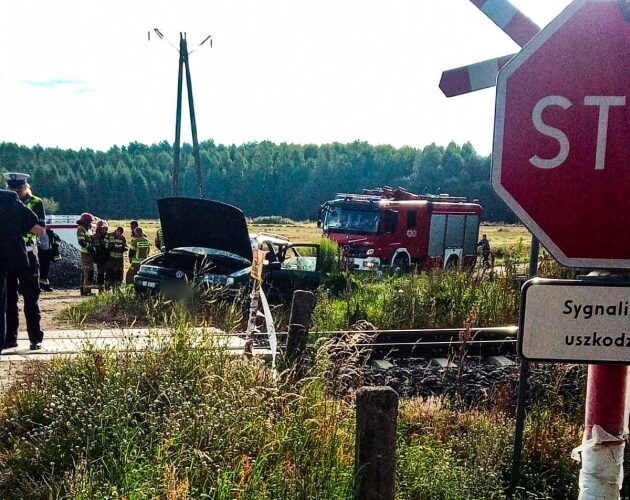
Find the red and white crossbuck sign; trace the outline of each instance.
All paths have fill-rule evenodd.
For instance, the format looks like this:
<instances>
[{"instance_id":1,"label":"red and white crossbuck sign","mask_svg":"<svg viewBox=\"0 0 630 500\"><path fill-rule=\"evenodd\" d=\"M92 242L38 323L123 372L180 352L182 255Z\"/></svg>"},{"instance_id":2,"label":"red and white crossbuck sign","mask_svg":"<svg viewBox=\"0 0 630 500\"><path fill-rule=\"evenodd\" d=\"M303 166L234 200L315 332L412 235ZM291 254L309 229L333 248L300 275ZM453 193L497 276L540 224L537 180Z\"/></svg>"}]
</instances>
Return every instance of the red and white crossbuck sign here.
<instances>
[{"instance_id":1,"label":"red and white crossbuck sign","mask_svg":"<svg viewBox=\"0 0 630 500\"><path fill-rule=\"evenodd\" d=\"M510 54L504 56L445 71L442 75L439 86L447 98L495 86L498 72L515 54ZM476 6L512 39L522 47L534 37L541 29L534 22L522 13L507 0L469 0Z\"/></svg>"}]
</instances>

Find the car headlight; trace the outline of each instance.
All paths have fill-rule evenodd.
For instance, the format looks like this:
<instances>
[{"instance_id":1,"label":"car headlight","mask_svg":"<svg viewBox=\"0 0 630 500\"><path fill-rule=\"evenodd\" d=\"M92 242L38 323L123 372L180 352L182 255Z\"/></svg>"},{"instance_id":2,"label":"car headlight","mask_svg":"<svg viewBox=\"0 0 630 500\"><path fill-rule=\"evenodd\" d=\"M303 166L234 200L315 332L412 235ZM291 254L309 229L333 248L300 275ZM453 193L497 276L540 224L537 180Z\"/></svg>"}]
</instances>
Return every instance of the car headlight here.
<instances>
[{"instance_id":1,"label":"car headlight","mask_svg":"<svg viewBox=\"0 0 630 500\"><path fill-rule=\"evenodd\" d=\"M374 249L372 248L370 249L368 249L366 253L367 256L370 256L374 254Z\"/></svg>"},{"instance_id":2,"label":"car headlight","mask_svg":"<svg viewBox=\"0 0 630 500\"><path fill-rule=\"evenodd\" d=\"M234 278L230 277L229 276L226 280L226 285L229 286L233 284L234 282Z\"/></svg>"},{"instance_id":3,"label":"car headlight","mask_svg":"<svg viewBox=\"0 0 630 500\"><path fill-rule=\"evenodd\" d=\"M159 275L159 268L155 266L147 265L141 265L139 269L139 274L143 274L155 276Z\"/></svg>"}]
</instances>

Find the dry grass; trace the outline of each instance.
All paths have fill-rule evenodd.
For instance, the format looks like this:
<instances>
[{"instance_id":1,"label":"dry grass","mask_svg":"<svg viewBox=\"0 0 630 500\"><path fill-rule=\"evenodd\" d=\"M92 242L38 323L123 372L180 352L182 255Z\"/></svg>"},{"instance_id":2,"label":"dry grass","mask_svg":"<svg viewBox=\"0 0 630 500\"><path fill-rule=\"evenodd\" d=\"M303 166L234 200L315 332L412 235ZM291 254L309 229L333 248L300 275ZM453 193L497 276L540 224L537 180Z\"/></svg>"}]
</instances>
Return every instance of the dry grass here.
<instances>
[{"instance_id":1,"label":"dry grass","mask_svg":"<svg viewBox=\"0 0 630 500\"><path fill-rule=\"evenodd\" d=\"M486 233L494 251L501 249L506 249L518 244L521 239L525 251L529 254L531 243L531 234L526 227L521 225L493 224L483 224L480 228L480 235Z\"/></svg>"},{"instance_id":2,"label":"dry grass","mask_svg":"<svg viewBox=\"0 0 630 500\"><path fill-rule=\"evenodd\" d=\"M276 234L287 238L296 243L305 243L317 241L322 235L321 229L317 227L315 222L296 222L292 224L254 224L249 221L249 232L264 232ZM493 248L505 248L518 244L521 239L524 246L529 252L529 246L531 239L531 234L523 225L491 224L483 224L480 228L480 234L487 234ZM153 241L159 224L158 220L153 219L149 220L139 220L141 226L147 234L150 241ZM129 220L112 220L108 223L114 227L118 225L125 227L126 234L129 238Z\"/></svg>"}]
</instances>

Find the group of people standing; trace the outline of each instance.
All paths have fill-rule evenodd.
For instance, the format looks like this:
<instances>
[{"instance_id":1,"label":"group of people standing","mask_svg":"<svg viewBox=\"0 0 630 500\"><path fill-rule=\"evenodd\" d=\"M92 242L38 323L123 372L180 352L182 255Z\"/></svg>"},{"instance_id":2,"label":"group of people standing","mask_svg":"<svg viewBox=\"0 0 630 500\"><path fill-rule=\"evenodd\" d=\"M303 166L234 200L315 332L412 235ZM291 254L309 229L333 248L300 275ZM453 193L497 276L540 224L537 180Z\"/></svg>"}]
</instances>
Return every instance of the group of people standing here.
<instances>
[{"instance_id":1,"label":"group of people standing","mask_svg":"<svg viewBox=\"0 0 630 500\"><path fill-rule=\"evenodd\" d=\"M150 243L143 230L135 220L131 222L130 227L132 236L129 246L122 226L117 227L110 233L107 220L97 220L91 213L83 213L77 221L77 239L80 247L81 259L81 276L80 287L81 295L90 295L94 278L94 270L96 266L96 280L97 288L101 291L105 288L118 288L124 280L128 284L133 283L133 278L137 272L142 261L149 255ZM130 265L125 276L124 272L124 255L128 253Z\"/></svg>"},{"instance_id":2,"label":"group of people standing","mask_svg":"<svg viewBox=\"0 0 630 500\"><path fill-rule=\"evenodd\" d=\"M52 291L48 278L49 263L61 258L59 254L59 236L46 228L46 214L43 199L32 194L28 173L4 173L5 189L0 189L0 350L17 347L19 323L19 293L23 296L26 324L31 350L41 350L44 333L41 329L41 315L39 300L41 290ZM128 246L122 225L110 232L107 220L97 220L91 213L83 213L77 221L77 235L81 256L81 279L80 288L82 296L91 294L94 272L96 266L96 282L99 289L119 287L123 281L132 283L142 261L148 257L151 245L145 233L136 220L130 224L132 238ZM124 254L128 255L130 265L125 276ZM155 244L162 247L161 228Z\"/></svg>"}]
</instances>

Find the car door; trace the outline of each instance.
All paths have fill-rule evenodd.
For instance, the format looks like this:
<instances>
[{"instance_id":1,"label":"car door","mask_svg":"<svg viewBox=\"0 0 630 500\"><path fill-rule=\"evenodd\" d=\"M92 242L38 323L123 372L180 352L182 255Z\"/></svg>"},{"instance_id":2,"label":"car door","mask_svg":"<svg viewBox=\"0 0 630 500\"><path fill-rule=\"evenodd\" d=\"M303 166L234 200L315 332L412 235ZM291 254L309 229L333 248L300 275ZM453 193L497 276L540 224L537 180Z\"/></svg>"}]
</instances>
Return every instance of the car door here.
<instances>
[{"instance_id":1,"label":"car door","mask_svg":"<svg viewBox=\"0 0 630 500\"><path fill-rule=\"evenodd\" d=\"M271 262L265 267L264 276L264 284L270 297L279 296L286 297L291 295L295 289L314 290L319 286L321 278L321 268L320 247L316 244L291 244L282 249L279 256L279 262Z\"/></svg>"}]
</instances>

